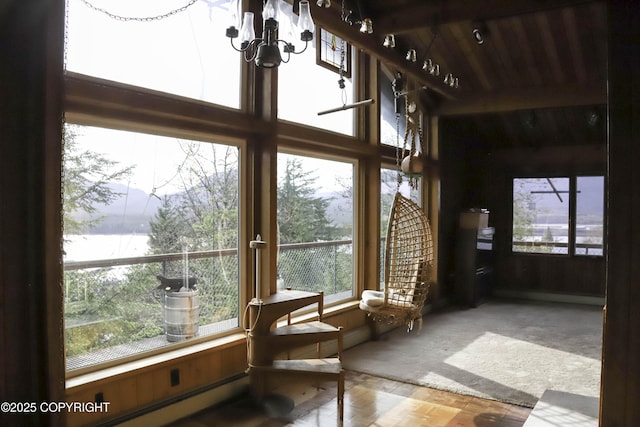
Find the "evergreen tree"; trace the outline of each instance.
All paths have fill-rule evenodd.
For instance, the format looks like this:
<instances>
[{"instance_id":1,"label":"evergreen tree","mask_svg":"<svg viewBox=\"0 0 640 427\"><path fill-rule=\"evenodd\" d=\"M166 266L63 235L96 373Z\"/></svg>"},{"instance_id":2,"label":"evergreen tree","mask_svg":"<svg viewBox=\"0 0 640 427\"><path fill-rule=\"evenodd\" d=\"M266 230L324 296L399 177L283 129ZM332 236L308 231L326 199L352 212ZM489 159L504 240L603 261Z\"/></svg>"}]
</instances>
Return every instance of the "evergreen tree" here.
<instances>
[{"instance_id":1,"label":"evergreen tree","mask_svg":"<svg viewBox=\"0 0 640 427\"><path fill-rule=\"evenodd\" d=\"M65 234L80 234L101 220L90 216L95 213L97 205L108 205L120 194L110 189L108 183L124 179L132 173L133 166L121 168L118 162L109 159L103 155L87 150L79 151L75 139L77 135L77 129L72 125L67 125L64 129L64 151L63 158L64 166L63 189L63 218ZM84 213L90 219L78 219Z\"/></svg>"},{"instance_id":2,"label":"evergreen tree","mask_svg":"<svg viewBox=\"0 0 640 427\"><path fill-rule=\"evenodd\" d=\"M512 236L513 242L521 242L533 236L533 225L536 217L535 200L532 194L521 180L518 188L514 188L513 199L513 227Z\"/></svg>"},{"instance_id":3,"label":"evergreen tree","mask_svg":"<svg viewBox=\"0 0 640 427\"><path fill-rule=\"evenodd\" d=\"M312 242L320 240L328 240L333 238L334 228L326 216L326 212L329 201L320 197L314 196L314 186L316 179L311 171L304 171L300 160L294 158L287 159L284 176L278 187L278 216L280 240L281 244L289 243Z\"/></svg>"},{"instance_id":4,"label":"evergreen tree","mask_svg":"<svg viewBox=\"0 0 640 427\"><path fill-rule=\"evenodd\" d=\"M184 218L178 209L173 206L170 198L166 196L162 200L162 204L150 222L149 246L151 254L157 254L178 253L183 251L182 245L184 236L187 230Z\"/></svg>"}]
</instances>

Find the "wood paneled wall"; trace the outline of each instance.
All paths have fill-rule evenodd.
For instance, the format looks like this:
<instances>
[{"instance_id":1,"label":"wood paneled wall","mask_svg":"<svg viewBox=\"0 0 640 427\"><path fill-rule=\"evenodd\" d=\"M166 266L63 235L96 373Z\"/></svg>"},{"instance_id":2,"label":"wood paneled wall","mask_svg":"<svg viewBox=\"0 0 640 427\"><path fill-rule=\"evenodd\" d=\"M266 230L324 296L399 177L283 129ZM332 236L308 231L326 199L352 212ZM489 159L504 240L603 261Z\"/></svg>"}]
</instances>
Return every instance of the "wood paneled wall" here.
<instances>
[{"instance_id":1,"label":"wood paneled wall","mask_svg":"<svg viewBox=\"0 0 640 427\"><path fill-rule=\"evenodd\" d=\"M605 174L606 154L604 142L600 145L553 147L532 149L525 147L493 150L477 137L473 123L462 118L442 119L440 123L442 196L441 234L440 243L441 254L439 264L443 272L440 279L448 288L451 297L455 273L454 247L456 239L459 212L471 208L485 208L490 210L489 223L496 231L494 239L495 259L493 289L603 297L605 293L605 262L603 257L550 256L512 253L511 248L512 209L511 184L512 178L518 176L534 176L542 174Z\"/></svg>"},{"instance_id":2,"label":"wood paneled wall","mask_svg":"<svg viewBox=\"0 0 640 427\"><path fill-rule=\"evenodd\" d=\"M72 412L67 415L67 427L86 426L117 421L135 414L141 414L190 395L211 389L230 380L243 377L247 366L247 350L246 341L243 335L237 334L221 341L225 343L199 351L189 352L179 350L152 358L154 362L142 367L135 368L140 362L119 366L109 374L109 369L80 377L69 381L66 402L95 402L98 398L109 403L107 412ZM345 334L365 325L365 314L355 306L346 309L325 312L324 321L335 326L344 326ZM179 383L175 385L171 384L172 372L178 371Z\"/></svg>"}]
</instances>

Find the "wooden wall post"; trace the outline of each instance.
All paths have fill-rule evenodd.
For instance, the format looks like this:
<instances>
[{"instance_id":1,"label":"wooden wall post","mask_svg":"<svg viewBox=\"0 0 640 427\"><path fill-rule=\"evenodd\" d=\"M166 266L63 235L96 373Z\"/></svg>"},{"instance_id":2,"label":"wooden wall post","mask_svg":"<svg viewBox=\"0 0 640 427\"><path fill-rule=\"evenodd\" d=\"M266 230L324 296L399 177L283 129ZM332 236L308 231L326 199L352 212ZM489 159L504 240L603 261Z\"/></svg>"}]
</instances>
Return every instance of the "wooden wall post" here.
<instances>
[{"instance_id":1,"label":"wooden wall post","mask_svg":"<svg viewBox=\"0 0 640 427\"><path fill-rule=\"evenodd\" d=\"M611 0L607 3L609 7L609 101L608 179L609 197L608 213L607 284L606 311L604 328L600 426L606 427L640 426L640 312L638 308L640 301L640 219L640 175L637 170L640 160L640 113L638 106L638 96L640 92L640 51L638 23L640 19L640 9L635 1Z\"/></svg>"}]
</instances>

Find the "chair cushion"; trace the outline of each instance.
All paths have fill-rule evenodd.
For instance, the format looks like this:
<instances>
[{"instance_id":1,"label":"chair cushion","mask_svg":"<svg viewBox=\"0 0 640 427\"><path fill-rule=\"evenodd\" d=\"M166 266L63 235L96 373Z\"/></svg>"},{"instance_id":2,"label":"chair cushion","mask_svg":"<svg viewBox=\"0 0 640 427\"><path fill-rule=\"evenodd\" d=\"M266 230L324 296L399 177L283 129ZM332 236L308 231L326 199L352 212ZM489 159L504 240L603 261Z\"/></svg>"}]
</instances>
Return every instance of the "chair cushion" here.
<instances>
[{"instance_id":1,"label":"chair cushion","mask_svg":"<svg viewBox=\"0 0 640 427\"><path fill-rule=\"evenodd\" d=\"M378 307L384 305L384 292L370 290L366 290L362 292L361 302L364 304L371 307Z\"/></svg>"}]
</instances>

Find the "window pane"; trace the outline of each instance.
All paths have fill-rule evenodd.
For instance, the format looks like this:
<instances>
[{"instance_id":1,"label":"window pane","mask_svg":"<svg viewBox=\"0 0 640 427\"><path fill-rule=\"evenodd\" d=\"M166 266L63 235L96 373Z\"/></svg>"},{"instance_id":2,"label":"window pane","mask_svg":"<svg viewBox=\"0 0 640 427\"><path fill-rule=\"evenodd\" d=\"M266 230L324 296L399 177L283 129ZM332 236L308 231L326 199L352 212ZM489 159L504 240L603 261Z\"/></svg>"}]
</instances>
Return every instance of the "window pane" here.
<instances>
[{"instance_id":1,"label":"window pane","mask_svg":"<svg viewBox=\"0 0 640 427\"><path fill-rule=\"evenodd\" d=\"M603 250L604 201L604 176L583 176L576 179L577 194L576 195L576 211L575 232L576 238L575 255L592 255L603 256Z\"/></svg>"},{"instance_id":2,"label":"window pane","mask_svg":"<svg viewBox=\"0 0 640 427\"><path fill-rule=\"evenodd\" d=\"M64 285L67 370L72 370L138 354L197 336L204 336L239 327L238 232L238 147L100 128L67 125L65 132L64 159Z\"/></svg>"},{"instance_id":3,"label":"window pane","mask_svg":"<svg viewBox=\"0 0 640 427\"><path fill-rule=\"evenodd\" d=\"M380 258L381 262L380 269L380 289L384 289L384 271L386 240L389 219L391 208L395 195L398 190L397 181L398 183L398 173L396 169L391 169L381 168L381 175L380 213ZM421 193L420 189L422 184L422 178L419 179L416 188L412 188L409 184L407 179L404 177L399 189L400 193L406 197L421 205L420 195Z\"/></svg>"},{"instance_id":4,"label":"window pane","mask_svg":"<svg viewBox=\"0 0 640 427\"><path fill-rule=\"evenodd\" d=\"M278 287L309 291L324 291L325 300L329 302L353 297L353 281L354 249L353 245L354 201L353 193L354 183L354 165L349 163L278 153L278 226L279 230Z\"/></svg>"},{"instance_id":5,"label":"window pane","mask_svg":"<svg viewBox=\"0 0 640 427\"><path fill-rule=\"evenodd\" d=\"M278 118L289 121L350 135L354 135L354 108L318 116L319 112L349 104L353 102L353 80L345 78L345 90L341 90L338 84L339 75L334 72L316 64L316 32L314 36L314 40L309 43L306 51L299 55L291 55L290 62L281 64L278 70ZM281 0L280 9L289 19L293 16L291 5ZM301 50L304 45L299 39L299 35L295 35L293 40L297 49ZM286 60L285 53L282 58ZM348 56L345 60L351 60ZM335 48L340 49L340 45Z\"/></svg>"},{"instance_id":6,"label":"window pane","mask_svg":"<svg viewBox=\"0 0 640 427\"><path fill-rule=\"evenodd\" d=\"M402 147L404 143L404 136L406 128L406 118L404 115L404 98L399 99L399 110L400 115L398 123L395 110L395 97L393 93L392 84L393 78L389 77L389 73L385 72L381 69L379 72L380 84L380 106L381 122L380 126L381 144L397 147ZM399 132L396 131L399 125Z\"/></svg>"},{"instance_id":7,"label":"window pane","mask_svg":"<svg viewBox=\"0 0 640 427\"><path fill-rule=\"evenodd\" d=\"M81 0L68 0L67 7L68 20L67 33L67 69L84 74L237 108L240 103L240 54L232 49L224 30L231 24L227 8L231 1L197 2L183 11L160 20L140 21L115 19L90 7ZM171 0L140 1L120 0L92 0L92 4L113 14L128 17L148 17L161 15L185 4Z\"/></svg>"},{"instance_id":8,"label":"window pane","mask_svg":"<svg viewBox=\"0 0 640 427\"><path fill-rule=\"evenodd\" d=\"M517 252L568 254L569 183L569 178L515 178L513 182L513 234L512 251Z\"/></svg>"}]
</instances>

